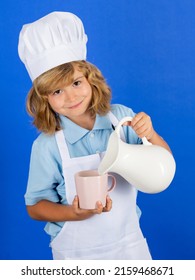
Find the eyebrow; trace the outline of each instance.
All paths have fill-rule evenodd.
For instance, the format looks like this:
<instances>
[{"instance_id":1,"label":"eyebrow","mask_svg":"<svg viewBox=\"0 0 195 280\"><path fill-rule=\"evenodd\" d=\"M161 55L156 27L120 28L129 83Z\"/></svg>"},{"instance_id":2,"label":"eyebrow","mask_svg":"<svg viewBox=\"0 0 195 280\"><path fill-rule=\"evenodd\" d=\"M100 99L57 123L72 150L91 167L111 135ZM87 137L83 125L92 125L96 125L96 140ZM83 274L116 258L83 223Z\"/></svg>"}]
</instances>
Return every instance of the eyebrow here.
<instances>
[{"instance_id":1,"label":"eyebrow","mask_svg":"<svg viewBox=\"0 0 195 280\"><path fill-rule=\"evenodd\" d=\"M84 77L84 75L78 77L74 79L73 78L73 82L74 82L79 79Z\"/></svg>"},{"instance_id":2,"label":"eyebrow","mask_svg":"<svg viewBox=\"0 0 195 280\"><path fill-rule=\"evenodd\" d=\"M59 86L58 87L57 86L55 90L48 90L49 94L51 94L57 90L61 89L63 87ZM79 79L85 77L84 75L77 77L70 82L70 84L73 83Z\"/></svg>"}]
</instances>

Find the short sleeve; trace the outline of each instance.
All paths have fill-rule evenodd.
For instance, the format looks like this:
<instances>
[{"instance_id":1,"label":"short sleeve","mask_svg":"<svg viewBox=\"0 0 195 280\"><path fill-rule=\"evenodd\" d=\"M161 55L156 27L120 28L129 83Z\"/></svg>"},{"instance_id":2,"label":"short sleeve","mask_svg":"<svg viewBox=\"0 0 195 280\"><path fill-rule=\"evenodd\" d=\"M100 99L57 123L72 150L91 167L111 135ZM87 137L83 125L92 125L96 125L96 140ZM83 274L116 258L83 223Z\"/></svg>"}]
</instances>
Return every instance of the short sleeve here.
<instances>
[{"instance_id":1,"label":"short sleeve","mask_svg":"<svg viewBox=\"0 0 195 280\"><path fill-rule=\"evenodd\" d=\"M64 180L62 175L61 168L60 164L57 159L55 150L53 147L55 144L53 138L53 144L51 140L49 141L45 141L41 137L34 141L32 148L30 161L29 174L27 188L25 195L25 201L26 205L31 205L35 204L39 201L45 199L54 202L60 201L60 194L57 189L64 189L63 184L64 186Z\"/></svg>"}]
</instances>

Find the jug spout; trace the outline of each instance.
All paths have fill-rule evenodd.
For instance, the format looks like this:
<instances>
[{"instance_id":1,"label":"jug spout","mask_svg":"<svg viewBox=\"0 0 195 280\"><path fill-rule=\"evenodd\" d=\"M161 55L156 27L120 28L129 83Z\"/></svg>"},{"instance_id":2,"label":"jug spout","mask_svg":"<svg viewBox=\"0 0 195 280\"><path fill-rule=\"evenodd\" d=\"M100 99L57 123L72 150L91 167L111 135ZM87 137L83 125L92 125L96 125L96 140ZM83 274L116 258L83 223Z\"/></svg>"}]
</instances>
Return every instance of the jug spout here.
<instances>
[{"instance_id":1,"label":"jug spout","mask_svg":"<svg viewBox=\"0 0 195 280\"><path fill-rule=\"evenodd\" d=\"M99 174L103 175L102 174L110 172L115 172L112 170L116 168L117 160L119 152L120 147L119 146L119 140L117 133L114 131L111 135L109 139L109 141L108 145L107 150L104 157L99 166L98 169Z\"/></svg>"}]
</instances>

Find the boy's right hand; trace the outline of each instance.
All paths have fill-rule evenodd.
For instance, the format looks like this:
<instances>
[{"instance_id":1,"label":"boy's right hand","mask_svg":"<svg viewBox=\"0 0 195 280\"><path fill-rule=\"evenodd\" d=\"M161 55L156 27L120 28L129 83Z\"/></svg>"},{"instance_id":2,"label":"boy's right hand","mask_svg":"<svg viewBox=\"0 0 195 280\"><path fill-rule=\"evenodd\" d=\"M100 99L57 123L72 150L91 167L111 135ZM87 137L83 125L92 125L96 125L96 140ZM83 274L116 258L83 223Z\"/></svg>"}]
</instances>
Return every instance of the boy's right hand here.
<instances>
[{"instance_id":1,"label":"boy's right hand","mask_svg":"<svg viewBox=\"0 0 195 280\"><path fill-rule=\"evenodd\" d=\"M106 204L104 208L102 204L102 203L98 201L96 204L96 208L94 209L81 209L79 206L79 199L76 195L72 203L73 210L76 215L77 215L78 219L79 220L83 220L88 218L94 215L95 214L101 214L103 212L109 212L111 210L112 206L112 201L108 195L106 199Z\"/></svg>"}]
</instances>

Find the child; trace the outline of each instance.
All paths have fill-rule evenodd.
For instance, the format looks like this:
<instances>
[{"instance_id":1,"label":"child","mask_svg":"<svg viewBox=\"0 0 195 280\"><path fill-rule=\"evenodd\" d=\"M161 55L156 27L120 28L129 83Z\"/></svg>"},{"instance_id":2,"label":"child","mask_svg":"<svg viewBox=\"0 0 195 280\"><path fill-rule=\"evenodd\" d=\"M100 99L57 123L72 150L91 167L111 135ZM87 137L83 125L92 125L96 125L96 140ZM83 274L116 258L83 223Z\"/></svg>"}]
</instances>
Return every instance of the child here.
<instances>
[{"instance_id":1,"label":"child","mask_svg":"<svg viewBox=\"0 0 195 280\"><path fill-rule=\"evenodd\" d=\"M118 121L126 116L133 116L132 122L123 128L127 143L142 144L141 138L146 137L151 143L159 145L170 150L167 144L154 130L149 116L143 112L135 115L131 109L121 105L110 105L111 92L100 71L93 65L86 61L86 46L87 38L81 20L71 13L61 12L54 12L30 24L24 26L20 33L19 44L19 56L24 63L33 82L33 86L28 95L27 102L27 110L34 119L33 123L41 133L33 144L31 157L28 184L25 199L29 215L34 219L48 222L45 228L46 232L51 236L51 246L54 259L152 259L147 244L140 228L138 208L136 204L137 190L121 177L117 175L117 186L107 199L105 208L99 201L95 210L79 209L79 201L75 191L74 174L80 170L97 169L107 146L109 137Z\"/></svg>"}]
</instances>

